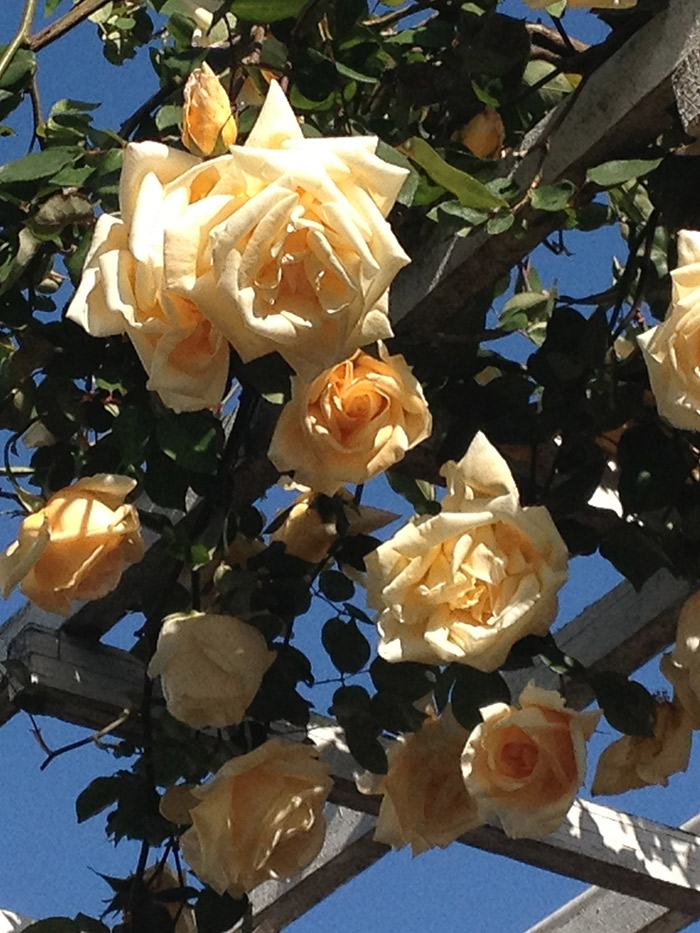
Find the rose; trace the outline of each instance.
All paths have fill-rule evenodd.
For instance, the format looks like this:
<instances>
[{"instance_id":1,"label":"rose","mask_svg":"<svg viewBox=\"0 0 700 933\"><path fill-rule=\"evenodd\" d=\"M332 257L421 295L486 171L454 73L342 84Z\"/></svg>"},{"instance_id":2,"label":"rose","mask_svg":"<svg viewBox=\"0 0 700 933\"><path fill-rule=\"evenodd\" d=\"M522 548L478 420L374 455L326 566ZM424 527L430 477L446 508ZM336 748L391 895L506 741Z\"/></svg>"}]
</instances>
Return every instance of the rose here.
<instances>
[{"instance_id":1,"label":"rose","mask_svg":"<svg viewBox=\"0 0 700 933\"><path fill-rule=\"evenodd\" d=\"M350 359L326 370L309 384L298 378L292 380L292 397L282 411L271 441L269 458L280 471L294 471L296 480L308 485L318 492L333 493L346 482L362 483L397 463L408 450L430 435L432 422L421 387L401 355L390 356L384 346L379 343L379 360L359 349Z\"/></svg>"},{"instance_id":2,"label":"rose","mask_svg":"<svg viewBox=\"0 0 700 933\"><path fill-rule=\"evenodd\" d=\"M217 77L205 61L201 67L192 72L187 81L183 92L182 137L183 144L196 155L208 156L216 151L220 152L227 149L235 143L237 135L237 128L228 95Z\"/></svg>"},{"instance_id":3,"label":"rose","mask_svg":"<svg viewBox=\"0 0 700 933\"><path fill-rule=\"evenodd\" d=\"M414 856L434 846L445 847L464 833L481 823L474 802L467 792L461 774L460 759L468 734L456 721L448 707L439 718L432 714L424 721L419 731L406 734L391 744L387 752L388 770L385 776L364 776L358 779L358 787L362 793L383 794L374 839L396 848L410 844Z\"/></svg>"},{"instance_id":4,"label":"rose","mask_svg":"<svg viewBox=\"0 0 700 933\"><path fill-rule=\"evenodd\" d=\"M522 691L519 707L497 702L480 710L484 721L471 732L462 755L462 772L467 790L473 797L482 821L498 816L507 835L513 838L543 836L555 831L561 823L586 775L586 740L591 735L600 716L600 711L577 712L566 708L563 697L555 691L543 690L531 682Z\"/></svg>"},{"instance_id":5,"label":"rose","mask_svg":"<svg viewBox=\"0 0 700 933\"><path fill-rule=\"evenodd\" d=\"M294 115L278 84L273 81L258 120L244 147L236 147L229 158L256 186L246 204L210 233L211 268L198 278L190 296L229 340L245 362L277 349L295 370L309 378L330 364L346 358L358 347L392 334L387 315L387 289L399 269L409 261L385 219L404 181L405 171L374 156L377 140L373 137L305 139Z\"/></svg>"},{"instance_id":6,"label":"rose","mask_svg":"<svg viewBox=\"0 0 700 933\"><path fill-rule=\"evenodd\" d=\"M259 689L264 675L276 656L274 651L270 651L263 636L252 626L234 617L200 612L172 614L165 619L159 635L156 651L149 664L148 673L153 679L159 675L168 710L175 718L195 728L220 727L240 723Z\"/></svg>"},{"instance_id":7,"label":"rose","mask_svg":"<svg viewBox=\"0 0 700 933\"><path fill-rule=\"evenodd\" d=\"M72 600L95 600L116 588L125 564L139 562L145 551L137 510L123 501L136 485L136 481L125 476L99 474L83 479L53 494L42 508L27 517L21 524L17 539L0 557L0 589L5 599L17 584L31 601L47 611L68 615Z\"/></svg>"},{"instance_id":8,"label":"rose","mask_svg":"<svg viewBox=\"0 0 700 933\"><path fill-rule=\"evenodd\" d=\"M232 210L238 202L233 195L206 199L203 205L199 200L222 180L221 173L188 154L151 141L126 147L120 183L121 220L105 213L98 218L79 286L66 315L94 336L102 337L124 333L130 338L149 376L148 388L158 393L165 404L178 411L212 407L220 402L228 376L229 345L186 295L177 293L173 287L184 276L193 275L197 249L191 241L206 237L207 226L213 218L205 216L208 208L225 205ZM178 224L186 224L190 238L177 236ZM166 228L172 231L169 253L166 257Z\"/></svg>"},{"instance_id":9,"label":"rose","mask_svg":"<svg viewBox=\"0 0 700 933\"><path fill-rule=\"evenodd\" d=\"M476 156L482 158L497 158L504 141L505 131L503 122L498 111L491 107L487 107L475 116L456 134L458 140Z\"/></svg>"},{"instance_id":10,"label":"rose","mask_svg":"<svg viewBox=\"0 0 700 933\"><path fill-rule=\"evenodd\" d=\"M693 729L700 728L700 589L685 601L680 613L676 634L676 639L672 652L663 656L660 666L663 674L674 685L676 697L688 714Z\"/></svg>"},{"instance_id":11,"label":"rose","mask_svg":"<svg viewBox=\"0 0 700 933\"><path fill-rule=\"evenodd\" d=\"M685 230L678 234L678 267L671 272L672 283L672 302L665 320L637 338L642 349L659 413L675 426L696 431L700 429L700 356L698 337L700 326L700 232Z\"/></svg>"},{"instance_id":12,"label":"rose","mask_svg":"<svg viewBox=\"0 0 700 933\"><path fill-rule=\"evenodd\" d=\"M625 735L605 748L599 759L592 788L592 794L615 794L650 785L667 785L669 775L687 769L691 750L692 728L689 715L678 701L657 700L655 704L655 722L654 735L647 737Z\"/></svg>"},{"instance_id":13,"label":"rose","mask_svg":"<svg viewBox=\"0 0 700 933\"><path fill-rule=\"evenodd\" d=\"M318 751L312 746L271 739L253 751L225 763L208 783L187 792L182 786L174 788L162 799L161 810L166 818L182 823L187 810L193 826L180 838L183 854L199 878L220 894L227 892L236 898L270 878L286 880L311 863L322 847L325 834L324 804L332 786L328 766L318 760Z\"/></svg>"},{"instance_id":14,"label":"rose","mask_svg":"<svg viewBox=\"0 0 700 933\"><path fill-rule=\"evenodd\" d=\"M355 504L352 494L346 489L342 489L333 499L315 494L309 489L305 489L288 510L282 522L270 535L270 540L284 542L287 552L311 563L317 563L324 559L332 545L338 541L340 535L339 524L343 527L345 536L367 535L398 518L397 514L369 506Z\"/></svg>"},{"instance_id":15,"label":"rose","mask_svg":"<svg viewBox=\"0 0 700 933\"><path fill-rule=\"evenodd\" d=\"M255 126L244 146L235 146L230 154L205 162L152 141L126 147L120 186L121 219L105 214L99 218L78 289L67 315L96 337L127 333L149 374L149 385L172 409L187 410L218 405L226 384L229 356L224 334L246 362L277 349L294 368L317 374L322 368L351 354L357 347L391 334L387 313L387 289L397 270L408 261L385 219L405 178L405 171L374 156L375 137L306 140L279 86L274 81Z\"/></svg>"},{"instance_id":16,"label":"rose","mask_svg":"<svg viewBox=\"0 0 700 933\"><path fill-rule=\"evenodd\" d=\"M527 634L546 634L557 610L557 591L567 578L567 551L546 507L521 507L516 485L506 463L482 433L478 433L460 463L447 462L440 471L447 480L448 492L439 515L414 519L367 557L369 605L379 609L380 655L389 661L413 660L427 663L460 662L490 672L504 662L513 643Z\"/></svg>"}]
</instances>

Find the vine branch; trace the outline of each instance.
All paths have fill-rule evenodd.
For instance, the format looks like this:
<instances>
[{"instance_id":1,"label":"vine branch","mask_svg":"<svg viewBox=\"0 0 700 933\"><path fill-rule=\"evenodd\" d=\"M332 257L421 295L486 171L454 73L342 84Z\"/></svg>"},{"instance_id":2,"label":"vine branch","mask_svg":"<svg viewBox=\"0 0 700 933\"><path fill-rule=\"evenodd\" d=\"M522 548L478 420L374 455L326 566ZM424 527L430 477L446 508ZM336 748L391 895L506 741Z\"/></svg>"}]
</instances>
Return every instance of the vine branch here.
<instances>
[{"instance_id":1,"label":"vine branch","mask_svg":"<svg viewBox=\"0 0 700 933\"><path fill-rule=\"evenodd\" d=\"M28 45L28 36L35 14L37 0L26 0L22 18L16 34L0 57L0 79L7 70L17 50L26 42Z\"/></svg>"},{"instance_id":2,"label":"vine branch","mask_svg":"<svg viewBox=\"0 0 700 933\"><path fill-rule=\"evenodd\" d=\"M45 47L88 18L108 3L111 0L81 0L73 8L43 29L33 35L26 38L26 46L33 51L37 51Z\"/></svg>"}]
</instances>

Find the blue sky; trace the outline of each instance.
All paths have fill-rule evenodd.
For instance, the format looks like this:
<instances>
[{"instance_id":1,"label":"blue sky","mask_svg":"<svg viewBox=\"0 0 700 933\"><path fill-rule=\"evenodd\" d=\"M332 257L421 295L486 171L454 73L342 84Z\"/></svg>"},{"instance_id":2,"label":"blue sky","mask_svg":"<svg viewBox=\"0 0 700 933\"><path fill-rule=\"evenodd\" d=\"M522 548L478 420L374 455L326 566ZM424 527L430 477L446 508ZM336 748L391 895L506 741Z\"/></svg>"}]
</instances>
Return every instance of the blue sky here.
<instances>
[{"instance_id":1,"label":"blue sky","mask_svg":"<svg viewBox=\"0 0 700 933\"><path fill-rule=\"evenodd\" d=\"M95 775L113 771L111 756L90 746L55 760L44 773L38 770L44 755L31 735L29 719L21 713L0 730L0 820L3 860L0 876L0 906L34 916L99 912L108 889L94 872L127 873L136 863L136 845L123 842L115 849L105 841L101 816L78 827L74 814L74 798ZM405 851L386 857L291 926L294 933L308 933L336 926L345 933L471 930L475 933L519 933L584 888L582 884L456 844L446 851L434 850L414 859ZM105 62L92 24L87 23L40 53L39 83L46 113L55 100L66 97L104 102L95 115L96 125L118 125L156 88L156 80L143 53L117 70ZM556 278L568 294L599 291L609 285L611 250L624 254L614 231L604 231L599 235L566 235L574 256L555 259L545 250L538 250L537 263L545 287ZM649 789L609 800L611 805L676 825L698 812L699 759L696 753L687 774L674 777L668 790ZM572 563L571 580L563 590L559 622L565 621L619 580L616 573L599 558L579 558ZM25 103L18 138L0 138L0 161L24 153L29 137L29 105ZM592 41L600 35L600 24L592 14L574 10L565 20L573 34ZM74 727L46 718L40 722L47 742L55 748L84 734ZM21 0L4 0L0 41L7 41L21 13ZM382 481L369 486L368 497L388 508L397 507ZM591 759L614 737L613 730L602 723L591 744ZM658 661L653 661L640 676L650 687L659 688ZM4 518L0 523L0 546L14 537L16 523ZM502 10L518 15L533 15L519 0L506 0ZM304 620L310 643L318 640L319 613ZM113 635L117 643L127 644L127 625ZM319 711L325 712L326 696L318 699ZM19 601L14 599L5 608L5 616ZM325 677L317 649L319 676Z\"/></svg>"}]
</instances>

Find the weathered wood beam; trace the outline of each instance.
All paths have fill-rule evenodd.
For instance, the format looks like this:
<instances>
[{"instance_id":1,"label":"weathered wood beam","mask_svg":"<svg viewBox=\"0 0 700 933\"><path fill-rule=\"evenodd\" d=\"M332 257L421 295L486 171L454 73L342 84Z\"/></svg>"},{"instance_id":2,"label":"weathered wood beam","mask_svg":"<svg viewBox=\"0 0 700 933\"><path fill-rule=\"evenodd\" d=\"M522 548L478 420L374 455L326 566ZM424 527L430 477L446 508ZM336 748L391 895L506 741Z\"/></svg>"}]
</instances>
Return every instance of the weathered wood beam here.
<instances>
[{"instance_id":1,"label":"weathered wood beam","mask_svg":"<svg viewBox=\"0 0 700 933\"><path fill-rule=\"evenodd\" d=\"M700 8L687 0L671 0L670 5L630 38L617 53L598 67L569 99L564 101L527 136L518 159L516 178L523 192L538 178L544 185L567 179L581 184L588 168L606 160L636 154L640 148L651 142L669 122L669 110L675 105L672 77L694 53L691 37L700 22ZM397 277L392 293L392 315L399 338L413 342L424 340L444 327L451 316L465 308L477 293L500 277L561 224L561 215L535 211L526 205L518 212L528 227L492 236L478 230L466 238L446 239L438 230L432 240L421 246L420 258Z\"/></svg>"},{"instance_id":2,"label":"weathered wood beam","mask_svg":"<svg viewBox=\"0 0 700 933\"><path fill-rule=\"evenodd\" d=\"M0 909L0 933L19 933L32 923L32 919L9 910Z\"/></svg>"},{"instance_id":3,"label":"weathered wood beam","mask_svg":"<svg viewBox=\"0 0 700 933\"><path fill-rule=\"evenodd\" d=\"M599 887L592 887L573 899L529 929L526 933L609 933L613 922L616 933L675 933L684 929L697 918L698 913L689 914L677 909L670 909ZM700 831L700 814L682 825L681 829L692 832Z\"/></svg>"}]
</instances>

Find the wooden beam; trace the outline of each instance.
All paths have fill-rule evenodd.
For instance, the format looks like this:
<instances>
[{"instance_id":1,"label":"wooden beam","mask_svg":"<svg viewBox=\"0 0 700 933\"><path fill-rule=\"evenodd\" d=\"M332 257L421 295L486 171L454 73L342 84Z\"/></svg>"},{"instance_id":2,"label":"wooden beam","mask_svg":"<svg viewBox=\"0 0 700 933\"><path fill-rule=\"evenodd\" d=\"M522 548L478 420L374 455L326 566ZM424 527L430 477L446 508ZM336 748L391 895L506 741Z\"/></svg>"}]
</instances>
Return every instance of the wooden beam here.
<instances>
[{"instance_id":1,"label":"wooden beam","mask_svg":"<svg viewBox=\"0 0 700 933\"><path fill-rule=\"evenodd\" d=\"M0 933L19 933L34 921L30 918L18 914L11 911L0 908Z\"/></svg>"},{"instance_id":2,"label":"wooden beam","mask_svg":"<svg viewBox=\"0 0 700 933\"><path fill-rule=\"evenodd\" d=\"M687 0L671 0L670 5L630 38L620 50L585 78L583 85L528 134L519 153L515 179L524 193L537 178L546 185L568 178L578 184L584 181L586 169L609 159L638 154L639 149L652 142L669 121L669 113L675 102L671 77L694 52L690 37L700 22L700 8ZM452 315L465 308L477 293L500 277L561 224L561 214L533 211L527 204L517 213L527 224L525 231L517 221L513 230L493 237L479 230L466 237L447 239L437 229L433 238L421 246L420 259L401 272L392 288L392 315L399 338L421 342L443 328Z\"/></svg>"},{"instance_id":3,"label":"wooden beam","mask_svg":"<svg viewBox=\"0 0 700 933\"><path fill-rule=\"evenodd\" d=\"M592 887L567 903L525 933L609 933L613 917L616 933L675 933L686 928L699 914L689 914L677 909L670 909L599 887ZM700 814L682 825L681 829L691 832L700 831Z\"/></svg>"}]
</instances>

